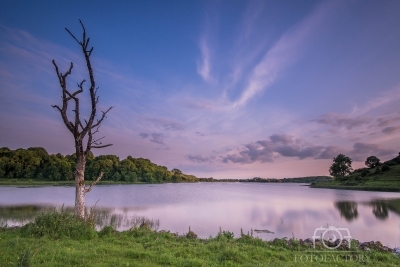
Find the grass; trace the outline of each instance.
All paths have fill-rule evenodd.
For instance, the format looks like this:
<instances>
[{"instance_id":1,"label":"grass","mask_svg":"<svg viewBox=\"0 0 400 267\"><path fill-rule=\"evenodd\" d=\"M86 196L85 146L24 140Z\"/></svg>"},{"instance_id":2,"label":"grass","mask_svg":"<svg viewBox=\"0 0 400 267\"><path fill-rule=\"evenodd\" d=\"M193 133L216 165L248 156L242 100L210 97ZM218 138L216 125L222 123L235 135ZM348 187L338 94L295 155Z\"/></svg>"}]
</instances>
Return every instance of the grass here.
<instances>
[{"instance_id":1,"label":"grass","mask_svg":"<svg viewBox=\"0 0 400 267\"><path fill-rule=\"evenodd\" d=\"M351 251L343 251L339 253L334 253L321 249L317 252L297 239L276 239L272 241L266 242L254 237L250 234L243 234L236 239L232 233L222 230L217 236L206 239L200 239L191 231L182 236L164 231L158 232L143 224L128 231L120 232L115 231L111 226L107 226L98 232L94 231L91 220L79 220L66 212L54 212L41 215L33 222L23 227L14 229L0 228L0 266L102 266L106 267L117 266L282 266L332 266L332 262L337 266L399 266L400 259L391 253L372 250L368 252L361 251L352 246ZM328 255L326 262L320 255ZM359 258L362 256L364 260L354 260ZM336 261L332 261L332 257L337 257ZM312 254L314 261L310 263Z\"/></svg>"},{"instance_id":2,"label":"grass","mask_svg":"<svg viewBox=\"0 0 400 267\"><path fill-rule=\"evenodd\" d=\"M377 191L396 192L400 192L400 165L392 165L389 170L382 172L381 167L377 167L366 170L364 174L360 172L355 172L346 177L346 180L336 180L329 182L319 182L311 185L311 187L316 188L326 188L341 189L362 190Z\"/></svg>"}]
</instances>

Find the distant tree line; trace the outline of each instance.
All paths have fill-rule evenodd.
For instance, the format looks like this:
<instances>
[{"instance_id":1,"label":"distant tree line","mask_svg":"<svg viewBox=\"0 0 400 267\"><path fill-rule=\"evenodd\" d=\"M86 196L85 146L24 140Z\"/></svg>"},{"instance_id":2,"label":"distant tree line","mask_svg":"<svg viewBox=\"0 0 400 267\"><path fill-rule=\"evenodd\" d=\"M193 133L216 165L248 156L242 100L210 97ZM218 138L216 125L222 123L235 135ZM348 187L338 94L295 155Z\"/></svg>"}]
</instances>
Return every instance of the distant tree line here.
<instances>
[{"instance_id":1,"label":"distant tree line","mask_svg":"<svg viewBox=\"0 0 400 267\"><path fill-rule=\"evenodd\" d=\"M23 149L10 150L9 148L4 147L0 149L0 178L17 179L29 179L59 181L64 181L73 180L76 161L76 155L49 154L44 148L38 147ZM134 158L129 155L126 159L120 160L116 155L107 155L95 156L90 152L87 158L85 173L85 177L89 180L96 179L100 172L105 172L102 180L110 181L136 183L188 182L197 181L197 176L183 174L179 169L168 170L167 167L154 164L150 160L142 158Z\"/></svg>"},{"instance_id":2,"label":"distant tree line","mask_svg":"<svg viewBox=\"0 0 400 267\"><path fill-rule=\"evenodd\" d=\"M400 163L400 152L399 155L396 157L383 163L382 164L378 157L374 156L370 156L365 160L365 164L368 168L360 168L353 171L351 164L353 162L351 158L343 154L339 154L338 156L334 158L329 170L330 174L337 180L346 180L349 175L353 174L357 174L359 179L360 178L370 175L373 168L374 170L373 174L379 174L390 170L390 166L399 165Z\"/></svg>"}]
</instances>

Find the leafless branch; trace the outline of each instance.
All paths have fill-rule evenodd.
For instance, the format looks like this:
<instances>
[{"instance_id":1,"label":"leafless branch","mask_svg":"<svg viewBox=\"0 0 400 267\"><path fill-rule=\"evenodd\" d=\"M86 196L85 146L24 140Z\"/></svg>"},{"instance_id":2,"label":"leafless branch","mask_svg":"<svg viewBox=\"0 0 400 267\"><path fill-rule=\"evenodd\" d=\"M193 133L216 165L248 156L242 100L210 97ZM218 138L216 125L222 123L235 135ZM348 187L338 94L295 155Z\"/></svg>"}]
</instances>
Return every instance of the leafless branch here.
<instances>
[{"instance_id":1,"label":"leafless branch","mask_svg":"<svg viewBox=\"0 0 400 267\"><path fill-rule=\"evenodd\" d=\"M68 33L75 39L78 44L82 45L83 44L79 41L78 40L67 28L65 28Z\"/></svg>"},{"instance_id":2,"label":"leafless branch","mask_svg":"<svg viewBox=\"0 0 400 267\"><path fill-rule=\"evenodd\" d=\"M58 109L61 113L62 111L58 105L52 105L52 107Z\"/></svg>"},{"instance_id":3,"label":"leafless branch","mask_svg":"<svg viewBox=\"0 0 400 267\"><path fill-rule=\"evenodd\" d=\"M100 172L100 173L96 180L93 182L92 183L89 188L85 189L85 193L87 193L91 191L94 185L96 185L101 179L104 173L102 172Z\"/></svg>"},{"instance_id":4,"label":"leafless branch","mask_svg":"<svg viewBox=\"0 0 400 267\"><path fill-rule=\"evenodd\" d=\"M106 118L106 114L114 107L110 107L109 109L104 112L102 110L102 116L93 126L92 124L92 128L94 128L100 125L104 118Z\"/></svg>"},{"instance_id":5,"label":"leafless branch","mask_svg":"<svg viewBox=\"0 0 400 267\"><path fill-rule=\"evenodd\" d=\"M104 145L96 146L98 145L94 146L89 146L92 148L103 148L108 147L114 145L112 144L106 144L108 145Z\"/></svg>"},{"instance_id":6,"label":"leafless branch","mask_svg":"<svg viewBox=\"0 0 400 267\"><path fill-rule=\"evenodd\" d=\"M105 138L105 136L102 137L97 139L93 141L92 140L92 144L99 145L103 144L101 142L99 143L97 142Z\"/></svg>"}]
</instances>

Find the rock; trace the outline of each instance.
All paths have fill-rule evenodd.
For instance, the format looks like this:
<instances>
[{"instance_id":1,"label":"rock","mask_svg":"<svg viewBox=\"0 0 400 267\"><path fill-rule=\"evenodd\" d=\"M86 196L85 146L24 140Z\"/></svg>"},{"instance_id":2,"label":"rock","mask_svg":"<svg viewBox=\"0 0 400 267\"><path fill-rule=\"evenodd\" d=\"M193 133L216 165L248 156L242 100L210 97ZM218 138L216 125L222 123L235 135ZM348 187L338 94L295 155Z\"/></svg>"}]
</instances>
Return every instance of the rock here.
<instances>
[{"instance_id":1,"label":"rock","mask_svg":"<svg viewBox=\"0 0 400 267\"><path fill-rule=\"evenodd\" d=\"M196 239L197 237L197 233L196 235L193 231L189 231L186 236L188 238L192 239Z\"/></svg>"},{"instance_id":2,"label":"rock","mask_svg":"<svg viewBox=\"0 0 400 267\"><path fill-rule=\"evenodd\" d=\"M372 241L368 241L370 242L364 242L359 245L359 248L362 249L366 248L371 249L373 249L379 251L389 251L391 250L387 247L384 247L381 242L377 241L376 242Z\"/></svg>"},{"instance_id":3,"label":"rock","mask_svg":"<svg viewBox=\"0 0 400 267\"><path fill-rule=\"evenodd\" d=\"M311 245L313 245L313 239L309 238L308 238L304 240L304 243Z\"/></svg>"},{"instance_id":4,"label":"rock","mask_svg":"<svg viewBox=\"0 0 400 267\"><path fill-rule=\"evenodd\" d=\"M179 236L179 234L177 233L171 233L173 237L174 236L176 238L180 237Z\"/></svg>"}]
</instances>

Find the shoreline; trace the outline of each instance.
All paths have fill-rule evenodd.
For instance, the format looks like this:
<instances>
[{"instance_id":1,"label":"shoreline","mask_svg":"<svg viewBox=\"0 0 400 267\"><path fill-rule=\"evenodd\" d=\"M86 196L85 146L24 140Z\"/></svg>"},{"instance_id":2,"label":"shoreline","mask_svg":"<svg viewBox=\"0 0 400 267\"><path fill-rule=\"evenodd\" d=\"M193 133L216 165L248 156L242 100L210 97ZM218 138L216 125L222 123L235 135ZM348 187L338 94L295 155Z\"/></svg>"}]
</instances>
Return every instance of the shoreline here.
<instances>
[{"instance_id":1,"label":"shoreline","mask_svg":"<svg viewBox=\"0 0 400 267\"><path fill-rule=\"evenodd\" d=\"M385 192L400 192L400 188L386 187L382 187L376 186L378 187L366 186L356 186L336 185L321 185L315 184L317 185L310 184L309 186L310 188L325 189L333 189L346 190L365 191Z\"/></svg>"},{"instance_id":2,"label":"shoreline","mask_svg":"<svg viewBox=\"0 0 400 267\"><path fill-rule=\"evenodd\" d=\"M252 183L275 184L302 184L299 186L308 186L309 188L326 189L351 190L362 191L390 192L400 192L400 188L396 187L384 186L362 186L340 185L330 185L318 183L311 183L285 182L272 182L240 181L220 181L216 180L211 182L206 181L180 182L173 183L171 184L190 183L224 183L228 182L241 183ZM0 179L0 186L30 187L58 186L74 186L76 181L51 181L43 180L37 181L29 179ZM96 185L133 185L137 184L146 185L167 184L165 183L148 183L138 182L106 181L99 181ZM86 185L90 185L92 181L85 181Z\"/></svg>"}]
</instances>

